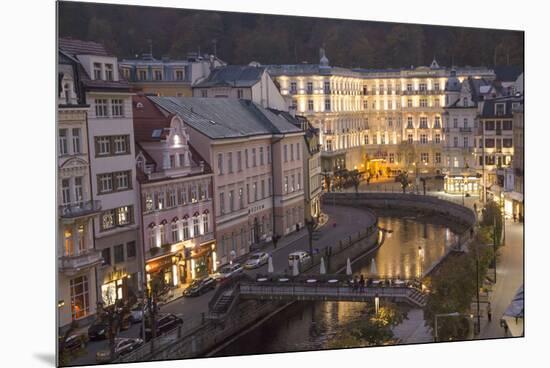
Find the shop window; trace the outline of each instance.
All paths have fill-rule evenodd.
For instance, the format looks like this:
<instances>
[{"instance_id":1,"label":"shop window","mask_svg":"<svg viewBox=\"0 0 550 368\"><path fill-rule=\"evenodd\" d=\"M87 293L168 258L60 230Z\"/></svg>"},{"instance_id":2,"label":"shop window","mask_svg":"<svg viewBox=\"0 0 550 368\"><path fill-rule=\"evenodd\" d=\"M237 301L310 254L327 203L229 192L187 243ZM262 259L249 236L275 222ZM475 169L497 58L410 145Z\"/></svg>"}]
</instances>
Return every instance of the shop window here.
<instances>
[{"instance_id":1,"label":"shop window","mask_svg":"<svg viewBox=\"0 0 550 368\"><path fill-rule=\"evenodd\" d=\"M89 314L89 304L88 281L86 276L81 276L71 280L70 281L71 307L72 319L75 320L85 317Z\"/></svg>"}]
</instances>

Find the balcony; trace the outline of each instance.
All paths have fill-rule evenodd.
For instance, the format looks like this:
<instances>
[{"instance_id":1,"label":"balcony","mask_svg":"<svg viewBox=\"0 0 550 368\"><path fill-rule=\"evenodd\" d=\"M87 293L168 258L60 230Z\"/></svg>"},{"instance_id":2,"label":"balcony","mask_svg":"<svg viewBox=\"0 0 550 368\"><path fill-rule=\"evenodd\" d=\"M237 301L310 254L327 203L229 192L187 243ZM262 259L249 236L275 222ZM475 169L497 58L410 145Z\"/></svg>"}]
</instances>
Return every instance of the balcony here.
<instances>
[{"instance_id":1,"label":"balcony","mask_svg":"<svg viewBox=\"0 0 550 368\"><path fill-rule=\"evenodd\" d=\"M464 128L459 128L459 131L462 133L470 133L472 132L472 128L468 127L462 127Z\"/></svg>"},{"instance_id":2,"label":"balcony","mask_svg":"<svg viewBox=\"0 0 550 368\"><path fill-rule=\"evenodd\" d=\"M95 266L101 264L102 264L103 260L102 256L101 251L93 249L89 249L85 251L76 255L67 255L59 257L59 271L62 272L68 276L72 276L81 271Z\"/></svg>"},{"instance_id":3,"label":"balcony","mask_svg":"<svg viewBox=\"0 0 550 368\"><path fill-rule=\"evenodd\" d=\"M72 219L80 217L87 216L94 214L101 211L101 201L97 200L90 200L81 202L63 205L59 206L59 216L64 219Z\"/></svg>"}]
</instances>

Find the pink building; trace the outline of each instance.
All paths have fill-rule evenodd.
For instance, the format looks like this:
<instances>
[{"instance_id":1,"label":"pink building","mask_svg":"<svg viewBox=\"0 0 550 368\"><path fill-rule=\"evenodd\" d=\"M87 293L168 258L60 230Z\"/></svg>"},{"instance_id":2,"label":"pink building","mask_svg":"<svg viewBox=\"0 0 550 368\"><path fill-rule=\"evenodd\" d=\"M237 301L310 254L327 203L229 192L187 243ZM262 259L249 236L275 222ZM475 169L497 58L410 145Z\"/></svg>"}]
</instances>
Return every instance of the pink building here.
<instances>
[{"instance_id":1,"label":"pink building","mask_svg":"<svg viewBox=\"0 0 550 368\"><path fill-rule=\"evenodd\" d=\"M192 98L148 97L168 115L173 114L181 118L187 127L191 140L199 153L213 169L213 192L216 228L217 258L220 264L228 262L238 256L248 253L254 245L270 241L274 234L284 236L304 225L303 154L304 132L284 117L282 112L263 108L254 102L235 99L217 98Z\"/></svg>"},{"instance_id":2,"label":"pink building","mask_svg":"<svg viewBox=\"0 0 550 368\"><path fill-rule=\"evenodd\" d=\"M144 247L146 280L149 286L152 279L158 277L166 286L177 286L188 283L194 279L209 274L215 270L215 246L212 197L212 172L210 167L190 144L188 129L178 115L164 115L145 97L135 96L133 100L134 120L136 143L136 160L141 202L142 231L142 243Z\"/></svg>"}]
</instances>

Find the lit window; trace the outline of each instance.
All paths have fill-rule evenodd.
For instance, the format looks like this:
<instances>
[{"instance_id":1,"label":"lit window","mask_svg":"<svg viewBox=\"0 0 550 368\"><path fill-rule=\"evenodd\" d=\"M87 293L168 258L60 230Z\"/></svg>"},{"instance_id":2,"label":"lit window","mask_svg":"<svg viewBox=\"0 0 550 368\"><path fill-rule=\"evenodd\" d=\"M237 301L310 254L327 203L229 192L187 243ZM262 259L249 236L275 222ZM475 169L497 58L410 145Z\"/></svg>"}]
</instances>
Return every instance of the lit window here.
<instances>
[{"instance_id":1,"label":"lit window","mask_svg":"<svg viewBox=\"0 0 550 368\"><path fill-rule=\"evenodd\" d=\"M72 320L77 320L87 316L89 313L89 309L90 305L88 287L88 281L86 276L81 276L74 279L70 280L71 309Z\"/></svg>"}]
</instances>

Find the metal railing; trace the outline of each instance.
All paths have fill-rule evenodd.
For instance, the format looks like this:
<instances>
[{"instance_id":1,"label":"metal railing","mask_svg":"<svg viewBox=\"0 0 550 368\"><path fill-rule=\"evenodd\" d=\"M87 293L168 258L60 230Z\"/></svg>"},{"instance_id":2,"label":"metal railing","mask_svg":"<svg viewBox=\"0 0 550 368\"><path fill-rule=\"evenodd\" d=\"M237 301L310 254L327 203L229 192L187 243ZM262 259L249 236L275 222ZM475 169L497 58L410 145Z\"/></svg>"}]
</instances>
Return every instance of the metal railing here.
<instances>
[{"instance_id":1,"label":"metal railing","mask_svg":"<svg viewBox=\"0 0 550 368\"><path fill-rule=\"evenodd\" d=\"M72 255L66 255L59 257L59 269L61 272L65 272L73 270L78 270L88 266L92 266L96 264L102 263L103 259L101 251L94 249L88 249L78 254Z\"/></svg>"},{"instance_id":2,"label":"metal railing","mask_svg":"<svg viewBox=\"0 0 550 368\"><path fill-rule=\"evenodd\" d=\"M97 200L90 200L86 201L81 202L62 205L59 206L59 215L64 218L69 218L83 216L87 214L90 214L101 211L101 201Z\"/></svg>"}]
</instances>

